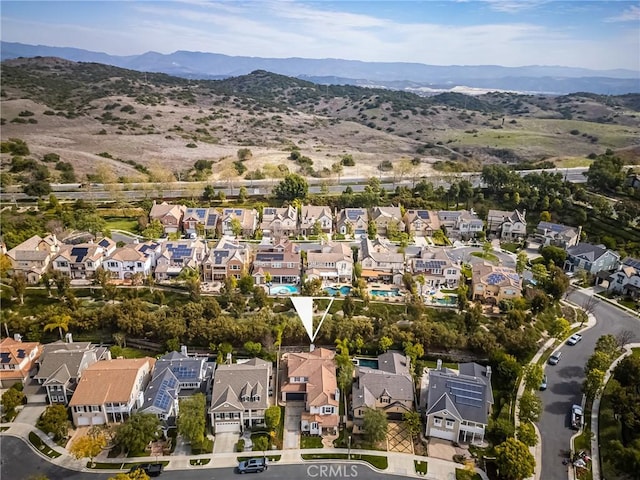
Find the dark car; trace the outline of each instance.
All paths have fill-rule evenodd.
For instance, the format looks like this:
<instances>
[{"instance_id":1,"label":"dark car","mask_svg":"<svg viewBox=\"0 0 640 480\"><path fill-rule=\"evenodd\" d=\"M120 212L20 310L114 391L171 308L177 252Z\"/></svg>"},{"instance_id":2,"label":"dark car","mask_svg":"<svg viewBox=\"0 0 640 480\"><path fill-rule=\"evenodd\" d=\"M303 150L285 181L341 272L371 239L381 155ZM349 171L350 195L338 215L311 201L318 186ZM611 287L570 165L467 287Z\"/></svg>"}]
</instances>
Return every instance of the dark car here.
<instances>
[{"instance_id":1,"label":"dark car","mask_svg":"<svg viewBox=\"0 0 640 480\"><path fill-rule=\"evenodd\" d=\"M161 463L153 463L149 464L139 464L132 467L129 471L129 474L138 470L143 470L148 476L153 477L158 476L162 473L164 465Z\"/></svg>"},{"instance_id":2,"label":"dark car","mask_svg":"<svg viewBox=\"0 0 640 480\"><path fill-rule=\"evenodd\" d=\"M238 473L244 474L245 473L253 473L262 472L268 468L268 463L266 458L254 458L239 462L237 469Z\"/></svg>"}]
</instances>

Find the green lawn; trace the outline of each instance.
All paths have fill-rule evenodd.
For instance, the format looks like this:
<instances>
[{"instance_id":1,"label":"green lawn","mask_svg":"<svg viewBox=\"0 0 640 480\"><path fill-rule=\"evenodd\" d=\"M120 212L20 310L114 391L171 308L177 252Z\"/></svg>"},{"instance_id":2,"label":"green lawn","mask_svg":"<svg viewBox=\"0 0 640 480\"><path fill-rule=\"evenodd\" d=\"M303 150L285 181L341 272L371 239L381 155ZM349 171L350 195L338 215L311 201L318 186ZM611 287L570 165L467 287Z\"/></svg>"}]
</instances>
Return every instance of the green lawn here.
<instances>
[{"instance_id":1,"label":"green lawn","mask_svg":"<svg viewBox=\"0 0 640 480\"><path fill-rule=\"evenodd\" d=\"M125 217L110 217L105 219L107 224L107 228L111 230L117 229L118 230L124 230L130 232L137 233L138 229L138 223L137 219L133 218Z\"/></svg>"},{"instance_id":2,"label":"green lawn","mask_svg":"<svg viewBox=\"0 0 640 480\"><path fill-rule=\"evenodd\" d=\"M190 465L195 466L199 466L206 465L210 463L211 459L191 459L190 461Z\"/></svg>"},{"instance_id":3,"label":"green lawn","mask_svg":"<svg viewBox=\"0 0 640 480\"><path fill-rule=\"evenodd\" d=\"M478 473L469 470L457 468L456 471L456 480L481 480L482 478Z\"/></svg>"},{"instance_id":4,"label":"green lawn","mask_svg":"<svg viewBox=\"0 0 640 480\"><path fill-rule=\"evenodd\" d=\"M31 444L37 449L47 456L51 458L56 458L62 455L59 452L55 451L45 444L35 432L30 432L28 437Z\"/></svg>"},{"instance_id":5,"label":"green lawn","mask_svg":"<svg viewBox=\"0 0 640 480\"><path fill-rule=\"evenodd\" d=\"M416 473L423 475L426 475L428 471L428 463L425 461L420 461L414 460L414 466Z\"/></svg>"},{"instance_id":6,"label":"green lawn","mask_svg":"<svg viewBox=\"0 0 640 480\"><path fill-rule=\"evenodd\" d=\"M322 442L322 438L318 436L308 436L302 435L300 438L300 449L317 448L323 448Z\"/></svg>"},{"instance_id":7,"label":"green lawn","mask_svg":"<svg viewBox=\"0 0 640 480\"><path fill-rule=\"evenodd\" d=\"M496 255L489 252L472 252L471 255L489 261L493 263L498 263L499 261L498 257Z\"/></svg>"}]
</instances>

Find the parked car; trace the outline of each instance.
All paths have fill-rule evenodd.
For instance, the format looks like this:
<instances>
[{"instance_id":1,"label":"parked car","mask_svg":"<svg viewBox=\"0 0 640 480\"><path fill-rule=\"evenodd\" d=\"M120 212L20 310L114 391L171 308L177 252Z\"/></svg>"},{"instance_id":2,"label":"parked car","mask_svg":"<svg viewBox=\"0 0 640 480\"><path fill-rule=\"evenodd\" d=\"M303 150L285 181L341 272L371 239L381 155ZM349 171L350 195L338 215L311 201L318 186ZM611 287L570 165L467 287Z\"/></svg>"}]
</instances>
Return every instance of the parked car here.
<instances>
[{"instance_id":1,"label":"parked car","mask_svg":"<svg viewBox=\"0 0 640 480\"><path fill-rule=\"evenodd\" d=\"M566 343L571 346L575 345L582 340L582 335L580 334L575 334L570 337L569 338Z\"/></svg>"},{"instance_id":2,"label":"parked car","mask_svg":"<svg viewBox=\"0 0 640 480\"><path fill-rule=\"evenodd\" d=\"M548 362L551 365L555 365L559 362L562 355L562 351L558 351L554 353L549 357Z\"/></svg>"},{"instance_id":3,"label":"parked car","mask_svg":"<svg viewBox=\"0 0 640 480\"><path fill-rule=\"evenodd\" d=\"M583 417L584 419L582 407L579 405L573 404L571 411L571 424L573 429L580 430L583 426Z\"/></svg>"},{"instance_id":4,"label":"parked car","mask_svg":"<svg viewBox=\"0 0 640 480\"><path fill-rule=\"evenodd\" d=\"M543 378L541 383L539 387L540 390L546 390L547 388L547 376L545 375L543 375Z\"/></svg>"},{"instance_id":5,"label":"parked car","mask_svg":"<svg viewBox=\"0 0 640 480\"><path fill-rule=\"evenodd\" d=\"M240 462L237 468L237 471L242 474L247 473L251 473L262 472L268 468L268 462L266 458L252 458L247 460Z\"/></svg>"},{"instance_id":6,"label":"parked car","mask_svg":"<svg viewBox=\"0 0 640 480\"><path fill-rule=\"evenodd\" d=\"M162 473L164 465L161 463L153 463L149 464L139 464L132 467L129 471L130 474L138 470L143 470L148 476L153 477L159 476Z\"/></svg>"}]
</instances>

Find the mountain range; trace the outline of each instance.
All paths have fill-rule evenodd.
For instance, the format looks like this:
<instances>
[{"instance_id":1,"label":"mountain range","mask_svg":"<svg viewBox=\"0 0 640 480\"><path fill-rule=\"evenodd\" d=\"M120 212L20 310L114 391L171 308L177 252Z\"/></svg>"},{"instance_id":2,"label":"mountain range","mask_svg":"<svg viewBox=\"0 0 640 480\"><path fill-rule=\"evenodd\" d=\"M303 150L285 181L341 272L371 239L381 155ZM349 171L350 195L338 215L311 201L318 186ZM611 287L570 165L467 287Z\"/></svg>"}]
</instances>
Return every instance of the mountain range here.
<instances>
[{"instance_id":1,"label":"mountain range","mask_svg":"<svg viewBox=\"0 0 640 480\"><path fill-rule=\"evenodd\" d=\"M258 69L299 78L320 84L336 84L368 86L398 90L407 90L422 95L429 95L449 91L460 91L467 93L501 90L530 93L565 94L578 91L614 95L640 92L640 72L621 69L599 71L581 68L554 66L536 66L508 67L493 65L471 66L439 66L414 63L369 62L337 59L274 58L231 56L214 53L179 51L168 54L149 52L140 55L120 56L74 48L46 46L7 42L0 42L0 60L24 57L52 56L79 62L95 62L140 71L165 73L185 78L200 79L220 79L247 74Z\"/></svg>"}]
</instances>

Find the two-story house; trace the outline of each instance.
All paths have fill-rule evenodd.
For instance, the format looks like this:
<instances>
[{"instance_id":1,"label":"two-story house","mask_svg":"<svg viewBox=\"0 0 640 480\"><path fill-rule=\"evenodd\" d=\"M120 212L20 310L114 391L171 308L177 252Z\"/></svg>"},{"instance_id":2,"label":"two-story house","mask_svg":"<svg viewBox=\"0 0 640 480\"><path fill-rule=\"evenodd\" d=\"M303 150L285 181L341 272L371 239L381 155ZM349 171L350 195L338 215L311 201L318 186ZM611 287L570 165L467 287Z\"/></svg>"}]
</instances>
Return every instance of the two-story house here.
<instances>
[{"instance_id":1,"label":"two-story house","mask_svg":"<svg viewBox=\"0 0 640 480\"><path fill-rule=\"evenodd\" d=\"M24 384L39 357L41 353L42 345L38 342L22 342L20 335L16 334L15 338L6 337L0 343L0 388L8 388L20 381Z\"/></svg>"},{"instance_id":2,"label":"two-story house","mask_svg":"<svg viewBox=\"0 0 640 480\"><path fill-rule=\"evenodd\" d=\"M615 270L619 264L620 260L620 254L608 249L603 245L594 245L587 243L581 243L567 248L567 258L565 262L565 270L572 272L579 270L583 270L596 276L597 272Z\"/></svg>"},{"instance_id":3,"label":"two-story house","mask_svg":"<svg viewBox=\"0 0 640 480\"><path fill-rule=\"evenodd\" d=\"M517 209L513 211L489 210L487 220L487 234L492 235L501 240L509 242L523 240L527 234L526 230L527 226L525 217L526 211L521 212Z\"/></svg>"},{"instance_id":4,"label":"two-story house","mask_svg":"<svg viewBox=\"0 0 640 480\"><path fill-rule=\"evenodd\" d=\"M328 206L322 206L306 205L301 207L300 230L301 235L307 237L318 233L315 232L319 229L322 233L330 235L333 230L333 218L331 208Z\"/></svg>"},{"instance_id":5,"label":"two-story house","mask_svg":"<svg viewBox=\"0 0 640 480\"><path fill-rule=\"evenodd\" d=\"M363 208L346 208L338 212L336 223L336 231L342 235L352 235L356 240L367 236L369 217L367 210Z\"/></svg>"},{"instance_id":6,"label":"two-story house","mask_svg":"<svg viewBox=\"0 0 640 480\"><path fill-rule=\"evenodd\" d=\"M581 227L574 227L548 222L540 221L536 229L535 238L541 242L542 246L556 246L566 249L579 243L581 234Z\"/></svg>"},{"instance_id":7,"label":"two-story house","mask_svg":"<svg viewBox=\"0 0 640 480\"><path fill-rule=\"evenodd\" d=\"M301 258L299 246L291 242L284 238L282 238L272 245L263 241L258 247L254 258L252 275L256 285L264 285L270 282L276 284L297 284L300 282L301 268Z\"/></svg>"},{"instance_id":8,"label":"two-story house","mask_svg":"<svg viewBox=\"0 0 640 480\"><path fill-rule=\"evenodd\" d=\"M154 371L154 375L160 373L166 369L171 370L179 381L180 390L193 390L197 391L206 390L207 382L210 376L208 372L210 367L206 360L206 357L197 357L188 355L186 348L183 346L180 352L175 351L167 353L156 360Z\"/></svg>"},{"instance_id":9,"label":"two-story house","mask_svg":"<svg viewBox=\"0 0 640 480\"><path fill-rule=\"evenodd\" d=\"M484 223L473 210L469 211L468 210L446 211L437 211L438 218L441 226L446 228L447 236L454 238L459 238L466 239L475 238L479 232L483 231Z\"/></svg>"},{"instance_id":10,"label":"two-story house","mask_svg":"<svg viewBox=\"0 0 640 480\"><path fill-rule=\"evenodd\" d=\"M245 246L234 240L229 240L222 238L218 242L209 252L203 262L202 267L203 278L205 282L212 281L223 281L224 279L232 277L238 279L245 273L249 272L250 262L250 258L249 249Z\"/></svg>"},{"instance_id":11,"label":"two-story house","mask_svg":"<svg viewBox=\"0 0 640 480\"><path fill-rule=\"evenodd\" d=\"M266 207L263 210L261 228L264 236L271 237L287 237L298 234L298 211L296 207L290 206L280 208Z\"/></svg>"},{"instance_id":12,"label":"two-story house","mask_svg":"<svg viewBox=\"0 0 640 480\"><path fill-rule=\"evenodd\" d=\"M397 252L397 248L382 239L370 240L366 237L361 240L361 247L359 253L359 257L362 268L362 277L370 281L376 281L396 284L398 285L402 283L402 277L405 271L404 260L403 254Z\"/></svg>"},{"instance_id":13,"label":"two-story house","mask_svg":"<svg viewBox=\"0 0 640 480\"><path fill-rule=\"evenodd\" d=\"M484 262L474 264L472 268L472 279L473 299L483 301L489 304L496 305L502 300L512 300L520 297L522 289L522 278L514 269L507 267L495 266Z\"/></svg>"},{"instance_id":14,"label":"two-story house","mask_svg":"<svg viewBox=\"0 0 640 480\"><path fill-rule=\"evenodd\" d=\"M182 230L188 235L204 235L208 237L213 237L217 231L220 215L215 208L186 208L184 211L184 215L182 221Z\"/></svg>"},{"instance_id":15,"label":"two-story house","mask_svg":"<svg viewBox=\"0 0 640 480\"><path fill-rule=\"evenodd\" d=\"M226 236L235 237L234 225L237 225L241 236L248 239L254 235L258 226L258 212L254 209L228 208L222 211L222 215L220 221L220 230L222 235Z\"/></svg>"},{"instance_id":16,"label":"two-story house","mask_svg":"<svg viewBox=\"0 0 640 480\"><path fill-rule=\"evenodd\" d=\"M137 359L118 359L96 362L84 370L69 404L71 411L73 423L77 427L123 422L135 411L143 405L144 398L143 392L150 379L155 359L148 357Z\"/></svg>"},{"instance_id":17,"label":"two-story house","mask_svg":"<svg viewBox=\"0 0 640 480\"><path fill-rule=\"evenodd\" d=\"M182 220L184 215L185 207L182 205L169 204L165 202L158 204L154 201L149 214L149 218L150 222L157 220L161 223L166 234L175 233L182 229Z\"/></svg>"},{"instance_id":18,"label":"two-story house","mask_svg":"<svg viewBox=\"0 0 640 480\"><path fill-rule=\"evenodd\" d=\"M371 215L371 220L375 224L378 236L387 236L387 229L390 224L394 224L398 232L404 232L406 228L403 219L400 207L384 207L376 206L372 208Z\"/></svg>"},{"instance_id":19,"label":"two-story house","mask_svg":"<svg viewBox=\"0 0 640 480\"><path fill-rule=\"evenodd\" d=\"M423 248L418 257L412 258L410 262L413 275L421 275L424 279L424 285L427 287L436 287L443 286L447 288L457 288L458 286L461 273L461 269L459 262L455 261L450 257L447 249L443 248Z\"/></svg>"},{"instance_id":20,"label":"two-story house","mask_svg":"<svg viewBox=\"0 0 640 480\"><path fill-rule=\"evenodd\" d=\"M273 394L272 363L255 357L247 361L230 364L218 365L212 387L211 405L209 411L213 428L215 434L226 432L241 432L246 428L264 425L265 411L271 404L270 398Z\"/></svg>"},{"instance_id":21,"label":"two-story house","mask_svg":"<svg viewBox=\"0 0 640 480\"><path fill-rule=\"evenodd\" d=\"M307 353L288 353L283 360L285 364L286 371L281 390L282 400L286 402L304 402L305 410L301 417L301 432L313 435L321 435L325 433L336 433L339 421L338 413L340 392L337 386L335 352L323 348L319 348Z\"/></svg>"},{"instance_id":22,"label":"two-story house","mask_svg":"<svg viewBox=\"0 0 640 480\"><path fill-rule=\"evenodd\" d=\"M377 409L385 413L389 420L402 420L402 415L406 412L413 411L414 401L414 383L409 370L409 361L405 356L397 352L387 352L378 356L377 361L377 367L361 366L356 363L355 380L352 386L352 411L354 422L353 433L363 433L362 425L366 408Z\"/></svg>"},{"instance_id":23,"label":"two-story house","mask_svg":"<svg viewBox=\"0 0 640 480\"><path fill-rule=\"evenodd\" d=\"M433 437L460 443L482 444L489 421L489 417L493 402L493 394L491 386L491 367L484 367L475 363L469 363L459 364L458 371L443 368L440 360L438 360L436 369L429 369L426 374L426 399L422 399L426 412L426 423L425 436Z\"/></svg>"},{"instance_id":24,"label":"two-story house","mask_svg":"<svg viewBox=\"0 0 640 480\"><path fill-rule=\"evenodd\" d=\"M403 219L407 233L415 237L431 237L435 231L440 229L440 221L436 212L425 210L407 210Z\"/></svg>"},{"instance_id":25,"label":"two-story house","mask_svg":"<svg viewBox=\"0 0 640 480\"><path fill-rule=\"evenodd\" d=\"M72 245L62 245L52 262L53 270L60 272L68 276L72 279L88 279L93 278L97 269L102 267L104 259L113 254L116 248L116 243L106 237L96 242L83 243Z\"/></svg>"},{"instance_id":26,"label":"two-story house","mask_svg":"<svg viewBox=\"0 0 640 480\"><path fill-rule=\"evenodd\" d=\"M128 244L118 248L108 257L102 263L102 267L110 273L111 278L123 281L126 280L132 280L134 276L138 274L144 277L151 275L156 264L156 259L161 252L161 244L154 242L144 242L146 243Z\"/></svg>"},{"instance_id":27,"label":"two-story house","mask_svg":"<svg viewBox=\"0 0 640 480\"><path fill-rule=\"evenodd\" d=\"M43 238L37 235L32 237L6 252L7 257L11 263L11 268L12 274L23 274L29 284L36 284L41 280L42 276L49 268L52 257L59 251L60 245L55 235L50 234Z\"/></svg>"},{"instance_id":28,"label":"two-story house","mask_svg":"<svg viewBox=\"0 0 640 480\"><path fill-rule=\"evenodd\" d=\"M640 298L640 259L638 259L627 257L622 262L617 271L610 276L609 281L608 290L620 294L629 295L635 298Z\"/></svg>"},{"instance_id":29,"label":"two-story house","mask_svg":"<svg viewBox=\"0 0 640 480\"><path fill-rule=\"evenodd\" d=\"M353 272L353 254L349 245L341 242L328 242L321 244L319 249L307 251L307 259L305 273L308 280L320 279L324 282L351 283Z\"/></svg>"},{"instance_id":30,"label":"two-story house","mask_svg":"<svg viewBox=\"0 0 640 480\"><path fill-rule=\"evenodd\" d=\"M191 268L198 272L203 261L208 251L207 244L199 239L190 239L186 240L170 241L161 244L161 252L156 260L155 277L156 281L166 281L177 277L184 268Z\"/></svg>"}]
</instances>

